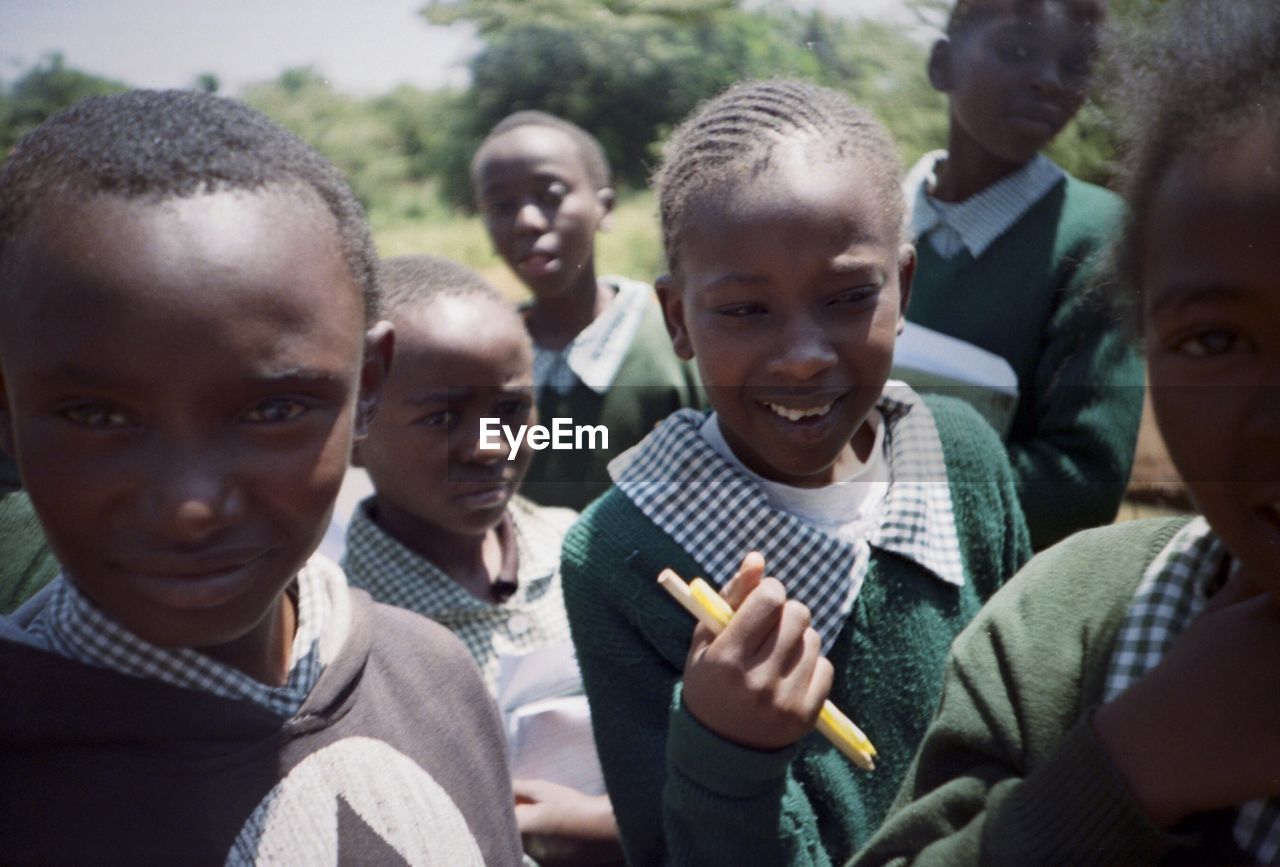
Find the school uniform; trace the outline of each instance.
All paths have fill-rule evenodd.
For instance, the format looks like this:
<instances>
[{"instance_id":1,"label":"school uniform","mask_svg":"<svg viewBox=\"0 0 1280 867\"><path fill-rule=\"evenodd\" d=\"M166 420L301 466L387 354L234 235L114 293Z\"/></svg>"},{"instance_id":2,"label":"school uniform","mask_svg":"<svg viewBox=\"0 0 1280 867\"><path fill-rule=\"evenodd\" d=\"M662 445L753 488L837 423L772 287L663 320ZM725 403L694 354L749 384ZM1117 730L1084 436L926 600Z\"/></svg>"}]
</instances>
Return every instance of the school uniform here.
<instances>
[{"instance_id":1,"label":"school uniform","mask_svg":"<svg viewBox=\"0 0 1280 867\"><path fill-rule=\"evenodd\" d=\"M949 398L922 399L904 386L891 384L877 406L887 479L866 479L868 489L847 522L819 527L774 498L706 435L707 418L691 409L675 413L613 468L616 485L588 509L566 537L562 565L566 605L592 712L596 740L629 863L749 864L838 863L855 852L879 823L936 704L943 660L952 638L1030 551L1006 457L993 430L969 407ZM831 699L862 727L878 749L876 772L864 774L816 734L775 753L744 748L715 736L688 713L680 699L680 682L694 622L655 582L663 567L719 585L734 574L744 553L762 551L767 571L808 607L836 673Z\"/></svg>"},{"instance_id":2,"label":"school uniform","mask_svg":"<svg viewBox=\"0 0 1280 867\"><path fill-rule=\"evenodd\" d=\"M16 468L7 456L0 452L0 615L9 613L55 577L58 572L57 563L47 546L43 530L28 496L21 489Z\"/></svg>"},{"instance_id":3,"label":"school uniform","mask_svg":"<svg viewBox=\"0 0 1280 867\"><path fill-rule=\"evenodd\" d=\"M1106 247L1119 228L1123 207L1117 195L1074 178L1042 155L964 202L944 203L930 195L943 150L924 155L903 181L918 258L907 319L965 341L1007 359L1018 377L1019 401L1006 441L1034 547L1039 550L1075 531L1113 521L1128 480L1142 407L1142 362L1100 287Z\"/></svg>"},{"instance_id":4,"label":"school uniform","mask_svg":"<svg viewBox=\"0 0 1280 867\"><path fill-rule=\"evenodd\" d=\"M287 682L273 688L190 648L159 648L128 632L61 576L0 624L0 677L6 699L0 705L0 830L5 860L21 863L321 864L330 863L519 864L521 859L499 718L466 652L448 632L418 616L372 603L364 592L349 590L338 566L316 556L300 571L290 590L299 613Z\"/></svg>"},{"instance_id":5,"label":"school uniform","mask_svg":"<svg viewBox=\"0 0 1280 867\"><path fill-rule=\"evenodd\" d=\"M515 584L512 594L502 602L480 600L468 592L431 561L416 553L391 536L371 519L372 497L358 505L347 531L347 550L342 564L353 586L367 590L375 600L419 613L445 626L463 642L479 666L490 692L496 691L499 659L570 639L561 590L559 565L561 541L578 514L571 510L538 506L518 495L510 499L506 518L498 530L504 541L504 568L510 567L509 580Z\"/></svg>"},{"instance_id":6,"label":"school uniform","mask_svg":"<svg viewBox=\"0 0 1280 867\"><path fill-rule=\"evenodd\" d=\"M948 666L943 702L890 816L856 864L1014 864L1280 863L1280 798L1193 817L1168 833L1146 820L1089 722L1094 709L1119 695L1158 663L1205 605L1225 574L1228 554L1204 519L1175 518L1127 523L1079 534L1037 557L998 594L956 641Z\"/></svg>"},{"instance_id":7,"label":"school uniform","mask_svg":"<svg viewBox=\"0 0 1280 867\"><path fill-rule=\"evenodd\" d=\"M618 293L605 311L560 351L534 346L534 381L539 423L550 427L554 418L571 418L574 425L604 425L608 431L608 449L536 450L521 493L542 505L580 509L609 487L608 462L647 435L658 422L679 408L704 405L696 367L675 356L654 291L649 284L620 277L606 277L601 279Z\"/></svg>"}]
</instances>

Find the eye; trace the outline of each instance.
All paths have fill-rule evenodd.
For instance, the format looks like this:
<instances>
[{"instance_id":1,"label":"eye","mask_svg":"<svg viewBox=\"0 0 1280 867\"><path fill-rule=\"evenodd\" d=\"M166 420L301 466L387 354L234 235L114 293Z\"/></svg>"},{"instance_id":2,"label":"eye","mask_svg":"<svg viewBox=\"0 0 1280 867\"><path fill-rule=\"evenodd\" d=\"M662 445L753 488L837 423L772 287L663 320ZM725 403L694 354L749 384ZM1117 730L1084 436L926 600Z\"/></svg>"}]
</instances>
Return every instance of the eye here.
<instances>
[{"instance_id":1,"label":"eye","mask_svg":"<svg viewBox=\"0 0 1280 867\"><path fill-rule=\"evenodd\" d=\"M738 304L726 305L715 309L715 314L729 318L745 318L762 315L768 312L766 306L756 303L744 303Z\"/></svg>"},{"instance_id":2,"label":"eye","mask_svg":"<svg viewBox=\"0 0 1280 867\"><path fill-rule=\"evenodd\" d=\"M866 285L844 290L831 299L828 306L845 306L853 304L859 304L876 295L880 287L873 285Z\"/></svg>"},{"instance_id":3,"label":"eye","mask_svg":"<svg viewBox=\"0 0 1280 867\"><path fill-rule=\"evenodd\" d=\"M500 216L510 215L516 211L516 202L512 199L499 199L501 200L483 201L481 207L482 212L487 215Z\"/></svg>"},{"instance_id":4,"label":"eye","mask_svg":"<svg viewBox=\"0 0 1280 867\"><path fill-rule=\"evenodd\" d=\"M275 398L263 402L247 411L242 417L243 421L255 424L277 424L293 420L307 412L310 407L302 401L294 398Z\"/></svg>"},{"instance_id":5,"label":"eye","mask_svg":"<svg viewBox=\"0 0 1280 867\"><path fill-rule=\"evenodd\" d=\"M123 410L106 403L84 403L61 409L60 414L71 423L84 428L96 430L112 430L130 427L133 422Z\"/></svg>"},{"instance_id":6,"label":"eye","mask_svg":"<svg viewBox=\"0 0 1280 867\"><path fill-rule=\"evenodd\" d=\"M500 417L510 419L522 417L528 413L530 407L527 402L519 400L510 400L500 402L493 407Z\"/></svg>"},{"instance_id":7,"label":"eye","mask_svg":"<svg viewBox=\"0 0 1280 867\"><path fill-rule=\"evenodd\" d=\"M1199 358L1219 356L1236 351L1247 351L1253 348L1251 341L1235 332L1222 329L1200 331L1178 341L1173 348L1175 352L1186 356Z\"/></svg>"},{"instance_id":8,"label":"eye","mask_svg":"<svg viewBox=\"0 0 1280 867\"><path fill-rule=\"evenodd\" d=\"M559 204L565 197L568 193L568 189L565 184L558 182L553 182L540 194L540 201L542 205L554 206Z\"/></svg>"},{"instance_id":9,"label":"eye","mask_svg":"<svg viewBox=\"0 0 1280 867\"><path fill-rule=\"evenodd\" d=\"M420 419L419 423L426 427L448 429L453 427L459 417L457 412L450 410L441 410L429 413Z\"/></svg>"},{"instance_id":10,"label":"eye","mask_svg":"<svg viewBox=\"0 0 1280 867\"><path fill-rule=\"evenodd\" d=\"M1024 42L1009 42L997 46L996 51L997 56L1003 60L1009 62L1024 62L1032 58L1033 54L1032 46Z\"/></svg>"}]
</instances>

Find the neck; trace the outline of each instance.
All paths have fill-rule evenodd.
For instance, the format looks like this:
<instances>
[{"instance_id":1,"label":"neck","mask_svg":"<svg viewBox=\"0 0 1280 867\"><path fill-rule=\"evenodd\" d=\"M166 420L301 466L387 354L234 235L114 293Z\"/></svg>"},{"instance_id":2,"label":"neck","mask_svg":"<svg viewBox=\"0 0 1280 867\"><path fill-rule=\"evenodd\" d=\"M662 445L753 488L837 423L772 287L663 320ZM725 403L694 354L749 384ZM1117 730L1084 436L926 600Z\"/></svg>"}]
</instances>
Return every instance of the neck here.
<instances>
[{"instance_id":1,"label":"neck","mask_svg":"<svg viewBox=\"0 0 1280 867\"><path fill-rule=\"evenodd\" d=\"M287 592L282 593L260 623L242 637L223 645L197 649L206 656L224 663L269 686L282 686L287 680L292 658L292 647L297 628L297 611L294 603Z\"/></svg>"},{"instance_id":2,"label":"neck","mask_svg":"<svg viewBox=\"0 0 1280 867\"><path fill-rule=\"evenodd\" d=\"M535 297L526 314L526 325L536 345L557 351L567 345L602 313L614 296L611 289L597 280L593 264L589 262L577 279L563 291L549 296Z\"/></svg>"},{"instance_id":3,"label":"neck","mask_svg":"<svg viewBox=\"0 0 1280 867\"><path fill-rule=\"evenodd\" d=\"M947 159L937 174L937 183L932 194L936 199L946 202L961 202L984 190L1023 166L1026 162L1010 162L994 156L968 135L953 117L951 121Z\"/></svg>"},{"instance_id":4,"label":"neck","mask_svg":"<svg viewBox=\"0 0 1280 867\"><path fill-rule=\"evenodd\" d=\"M492 527L481 533L473 534L457 533L422 521L414 516L375 500L374 521L398 542L429 561L470 594L484 601L492 601L491 586L501 569L502 551L496 528Z\"/></svg>"}]
</instances>

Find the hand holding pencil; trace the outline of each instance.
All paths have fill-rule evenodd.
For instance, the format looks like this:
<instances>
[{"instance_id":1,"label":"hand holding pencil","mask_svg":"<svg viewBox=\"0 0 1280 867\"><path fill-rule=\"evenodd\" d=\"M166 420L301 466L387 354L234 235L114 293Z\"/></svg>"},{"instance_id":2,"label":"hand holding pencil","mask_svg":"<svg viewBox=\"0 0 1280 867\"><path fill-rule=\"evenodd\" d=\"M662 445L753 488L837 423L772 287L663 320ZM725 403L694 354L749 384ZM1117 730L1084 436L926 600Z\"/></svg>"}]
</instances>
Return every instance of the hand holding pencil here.
<instances>
[{"instance_id":1,"label":"hand holding pencil","mask_svg":"<svg viewBox=\"0 0 1280 867\"><path fill-rule=\"evenodd\" d=\"M699 620L686 662L683 694L686 707L701 723L726 739L754 749L779 749L796 742L816 727L862 768L872 770L874 749L857 728L826 699L834 676L830 663L820 656L820 639L809 626L809 610L799 602L788 600L780 582L764 576L764 558L755 552L747 555L737 575L725 586L723 599L697 578L690 586L668 569L658 580Z\"/></svg>"}]
</instances>

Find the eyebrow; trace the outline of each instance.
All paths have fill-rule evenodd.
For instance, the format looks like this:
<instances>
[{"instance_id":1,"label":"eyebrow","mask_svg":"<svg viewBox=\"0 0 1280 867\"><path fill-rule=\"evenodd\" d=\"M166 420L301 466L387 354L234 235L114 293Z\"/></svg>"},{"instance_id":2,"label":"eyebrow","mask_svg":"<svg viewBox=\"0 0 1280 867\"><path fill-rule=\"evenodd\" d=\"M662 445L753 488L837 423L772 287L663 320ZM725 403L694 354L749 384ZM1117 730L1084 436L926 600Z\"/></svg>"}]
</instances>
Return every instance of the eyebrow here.
<instances>
[{"instance_id":1,"label":"eyebrow","mask_svg":"<svg viewBox=\"0 0 1280 867\"><path fill-rule=\"evenodd\" d=\"M1245 290L1240 286L1228 284L1191 284L1182 286L1176 285L1163 289L1151 307L1151 315L1169 312L1178 312L1197 305L1227 302L1238 302L1246 296Z\"/></svg>"}]
</instances>

